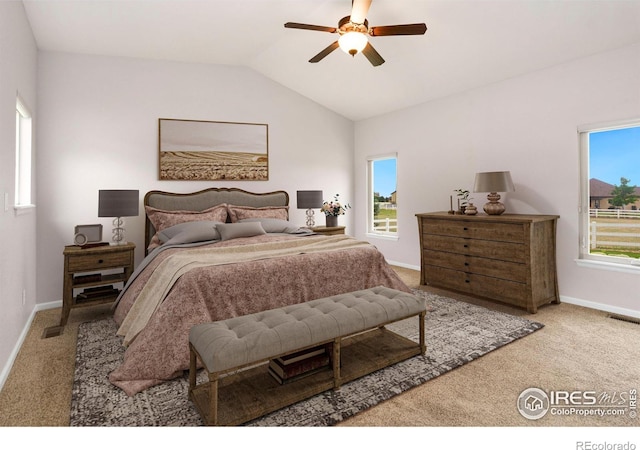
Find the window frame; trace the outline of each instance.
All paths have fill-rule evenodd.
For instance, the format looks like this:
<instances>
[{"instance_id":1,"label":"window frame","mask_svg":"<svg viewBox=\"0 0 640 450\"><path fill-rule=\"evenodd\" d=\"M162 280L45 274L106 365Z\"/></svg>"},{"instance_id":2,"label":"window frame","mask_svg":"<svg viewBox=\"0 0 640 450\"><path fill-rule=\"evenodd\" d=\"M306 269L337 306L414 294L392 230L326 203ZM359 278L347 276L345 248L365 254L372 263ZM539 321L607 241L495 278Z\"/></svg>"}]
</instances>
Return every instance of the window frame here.
<instances>
[{"instance_id":1,"label":"window frame","mask_svg":"<svg viewBox=\"0 0 640 450\"><path fill-rule=\"evenodd\" d=\"M591 254L589 250L591 244L590 237L590 190L589 186L590 174L590 157L589 138L590 133L640 127L640 118L590 124L578 127L578 137L580 164L580 199L578 207L579 217L579 234L578 257L575 262L580 266L631 273L640 273L640 259L615 256Z\"/></svg>"},{"instance_id":2,"label":"window frame","mask_svg":"<svg viewBox=\"0 0 640 450\"><path fill-rule=\"evenodd\" d=\"M396 228L397 232L384 232L374 231L374 226L373 222L374 218L374 203L373 199L374 189L374 181L375 177L374 168L374 162L389 159L395 159L396 165L395 179L396 183L396 195L398 180L397 176L398 170L398 154L394 152L384 154L369 156L367 158L367 214L366 233L367 237L392 240L398 240L400 233L400 225L398 215L396 218L397 223Z\"/></svg>"},{"instance_id":3,"label":"window frame","mask_svg":"<svg viewBox=\"0 0 640 450\"><path fill-rule=\"evenodd\" d=\"M33 200L32 184L33 178L33 118L30 109L18 93L16 97L16 144L14 209L18 215L35 207Z\"/></svg>"}]
</instances>

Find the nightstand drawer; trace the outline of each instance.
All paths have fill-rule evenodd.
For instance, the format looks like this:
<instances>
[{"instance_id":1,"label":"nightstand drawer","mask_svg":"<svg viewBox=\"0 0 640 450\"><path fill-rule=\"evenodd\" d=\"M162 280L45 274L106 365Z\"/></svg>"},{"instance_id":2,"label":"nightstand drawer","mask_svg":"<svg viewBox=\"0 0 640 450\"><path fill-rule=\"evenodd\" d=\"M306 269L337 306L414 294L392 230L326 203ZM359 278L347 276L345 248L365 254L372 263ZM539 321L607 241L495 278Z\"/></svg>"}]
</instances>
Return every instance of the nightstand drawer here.
<instances>
[{"instance_id":1,"label":"nightstand drawer","mask_svg":"<svg viewBox=\"0 0 640 450\"><path fill-rule=\"evenodd\" d=\"M519 224L503 223L488 223L470 220L468 221L454 221L432 220L423 222L423 233L437 235L489 240L498 241L522 243L525 241L523 225Z\"/></svg>"},{"instance_id":2,"label":"nightstand drawer","mask_svg":"<svg viewBox=\"0 0 640 450\"><path fill-rule=\"evenodd\" d=\"M77 272L99 270L105 268L112 268L130 265L132 264L131 256L131 252L116 252L112 253L95 254L77 255L73 255L69 256L68 265L68 270L71 272Z\"/></svg>"}]
</instances>

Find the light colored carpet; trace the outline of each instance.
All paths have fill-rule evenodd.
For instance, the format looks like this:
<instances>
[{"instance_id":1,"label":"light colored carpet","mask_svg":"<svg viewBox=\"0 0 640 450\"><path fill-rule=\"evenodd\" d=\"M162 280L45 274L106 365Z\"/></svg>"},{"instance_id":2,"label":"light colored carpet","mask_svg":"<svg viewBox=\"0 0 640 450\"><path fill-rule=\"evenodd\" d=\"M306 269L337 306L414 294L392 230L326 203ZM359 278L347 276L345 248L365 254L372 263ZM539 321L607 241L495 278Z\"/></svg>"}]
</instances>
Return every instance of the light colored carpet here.
<instances>
[{"instance_id":1,"label":"light colored carpet","mask_svg":"<svg viewBox=\"0 0 640 450\"><path fill-rule=\"evenodd\" d=\"M602 392L625 391L638 386L640 367L640 326L608 318L606 313L566 304L543 306L533 316L519 309L465 297L431 288L423 288L429 291L528 318L546 324L542 330L384 402L340 423L338 427L347 426L506 426L597 427L638 426L640 422L623 417L604 417L554 416L549 414L537 421L526 420L518 412L516 406L518 396L526 388L537 387L547 390L576 389ZM41 339L44 328L58 324L60 309L38 312L0 396L0 426L69 426L69 421L78 323L109 316L109 306L73 310L63 336ZM418 288L419 272L396 268L408 285Z\"/></svg>"}]
</instances>

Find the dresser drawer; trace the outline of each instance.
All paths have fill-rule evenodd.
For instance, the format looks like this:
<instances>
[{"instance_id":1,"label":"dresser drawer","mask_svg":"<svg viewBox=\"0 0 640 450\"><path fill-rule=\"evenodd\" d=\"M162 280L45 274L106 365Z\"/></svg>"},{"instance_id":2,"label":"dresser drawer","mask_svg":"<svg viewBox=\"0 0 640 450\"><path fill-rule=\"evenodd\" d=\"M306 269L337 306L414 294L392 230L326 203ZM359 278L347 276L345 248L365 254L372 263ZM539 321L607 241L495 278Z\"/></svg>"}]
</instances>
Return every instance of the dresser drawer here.
<instances>
[{"instance_id":1,"label":"dresser drawer","mask_svg":"<svg viewBox=\"0 0 640 450\"><path fill-rule=\"evenodd\" d=\"M502 242L482 240L477 240L454 237L424 234L423 237L423 251L429 250L433 250L487 258L497 259L506 261L522 263L526 262L526 249L525 245L511 242Z\"/></svg>"},{"instance_id":2,"label":"dresser drawer","mask_svg":"<svg viewBox=\"0 0 640 450\"><path fill-rule=\"evenodd\" d=\"M473 273L522 283L526 283L527 279L527 269L525 264L519 263L453 253L424 249L423 254L424 259L423 263L432 266L437 266L469 273Z\"/></svg>"},{"instance_id":3,"label":"dresser drawer","mask_svg":"<svg viewBox=\"0 0 640 450\"><path fill-rule=\"evenodd\" d=\"M131 252L113 252L115 253L92 254L70 255L68 259L68 272L77 272L99 270L105 268L119 267L132 265L132 256Z\"/></svg>"},{"instance_id":4,"label":"dresser drawer","mask_svg":"<svg viewBox=\"0 0 640 450\"><path fill-rule=\"evenodd\" d=\"M455 220L423 220L423 233L437 235L500 241L522 243L525 241L524 228L522 224L502 223L491 223L475 221L471 220L467 221Z\"/></svg>"},{"instance_id":5,"label":"dresser drawer","mask_svg":"<svg viewBox=\"0 0 640 450\"><path fill-rule=\"evenodd\" d=\"M527 284L475 274L471 274L440 267L431 266L425 268L425 278L426 284L438 287L452 289L461 292L494 299L503 302L520 306L526 306L527 292Z\"/></svg>"}]
</instances>

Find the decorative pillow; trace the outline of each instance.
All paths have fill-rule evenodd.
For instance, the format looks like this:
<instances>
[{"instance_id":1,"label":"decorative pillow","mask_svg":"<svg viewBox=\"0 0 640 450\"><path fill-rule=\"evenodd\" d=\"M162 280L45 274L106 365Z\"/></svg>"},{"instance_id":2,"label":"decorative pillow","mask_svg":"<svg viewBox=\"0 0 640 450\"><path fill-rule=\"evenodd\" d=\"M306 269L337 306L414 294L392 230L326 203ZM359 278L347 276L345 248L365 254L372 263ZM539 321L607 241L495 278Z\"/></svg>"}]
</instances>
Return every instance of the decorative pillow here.
<instances>
[{"instance_id":1,"label":"decorative pillow","mask_svg":"<svg viewBox=\"0 0 640 450\"><path fill-rule=\"evenodd\" d=\"M226 222L227 216L227 204L220 204L202 211L167 211L154 208L149 206L145 206L147 216L155 228L156 233L180 223L188 222L203 221Z\"/></svg>"},{"instance_id":2,"label":"decorative pillow","mask_svg":"<svg viewBox=\"0 0 640 450\"><path fill-rule=\"evenodd\" d=\"M252 218L250 219L242 219L238 221L238 223L259 222L262 226L266 233L276 233L299 234L309 234L314 233L309 229L300 227L286 220L270 218Z\"/></svg>"},{"instance_id":3,"label":"decorative pillow","mask_svg":"<svg viewBox=\"0 0 640 450\"><path fill-rule=\"evenodd\" d=\"M220 235L215 226L222 222L206 221L198 221L196 222L184 222L165 229L157 234L158 238L161 243L172 244L182 244L214 240L220 240Z\"/></svg>"},{"instance_id":4,"label":"decorative pillow","mask_svg":"<svg viewBox=\"0 0 640 450\"><path fill-rule=\"evenodd\" d=\"M275 207L254 207L229 205L227 206L229 217L233 223L240 221L238 220L253 218L272 218L284 220L288 220L288 206Z\"/></svg>"},{"instance_id":5,"label":"decorative pillow","mask_svg":"<svg viewBox=\"0 0 640 450\"><path fill-rule=\"evenodd\" d=\"M243 237L249 237L266 234L266 233L262 226L259 222L247 222L245 223L231 223L217 224L216 227L223 241Z\"/></svg>"},{"instance_id":6,"label":"decorative pillow","mask_svg":"<svg viewBox=\"0 0 640 450\"><path fill-rule=\"evenodd\" d=\"M147 248L147 251L150 252L161 245L161 243L158 237L158 236L157 232L151 239L149 244Z\"/></svg>"}]
</instances>

